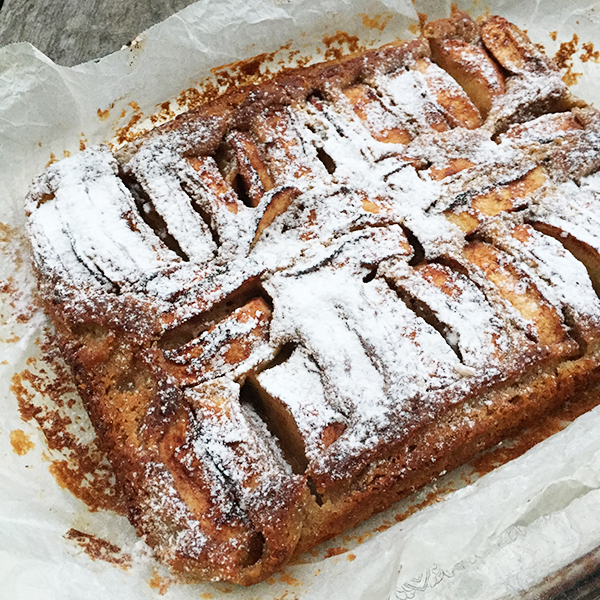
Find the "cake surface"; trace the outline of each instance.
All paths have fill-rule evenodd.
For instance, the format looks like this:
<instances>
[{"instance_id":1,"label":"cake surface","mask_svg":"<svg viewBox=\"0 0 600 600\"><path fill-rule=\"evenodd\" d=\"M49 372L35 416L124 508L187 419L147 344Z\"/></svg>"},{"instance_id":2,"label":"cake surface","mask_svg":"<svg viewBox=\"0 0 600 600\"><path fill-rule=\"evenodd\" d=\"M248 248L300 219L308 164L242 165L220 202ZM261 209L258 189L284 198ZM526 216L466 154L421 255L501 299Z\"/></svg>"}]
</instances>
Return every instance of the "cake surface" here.
<instances>
[{"instance_id":1,"label":"cake surface","mask_svg":"<svg viewBox=\"0 0 600 600\"><path fill-rule=\"evenodd\" d=\"M42 296L101 442L129 502L131 522L163 561L190 579L224 579L248 585L262 580L295 556L385 508L444 471L458 465L599 378L600 238L600 114L569 93L557 69L515 26L494 15L478 23L456 10L450 18L426 24L422 37L330 63L288 71L263 84L240 89L181 116L115 153L102 145L50 166L34 183L28 199L29 229Z\"/></svg>"}]
</instances>

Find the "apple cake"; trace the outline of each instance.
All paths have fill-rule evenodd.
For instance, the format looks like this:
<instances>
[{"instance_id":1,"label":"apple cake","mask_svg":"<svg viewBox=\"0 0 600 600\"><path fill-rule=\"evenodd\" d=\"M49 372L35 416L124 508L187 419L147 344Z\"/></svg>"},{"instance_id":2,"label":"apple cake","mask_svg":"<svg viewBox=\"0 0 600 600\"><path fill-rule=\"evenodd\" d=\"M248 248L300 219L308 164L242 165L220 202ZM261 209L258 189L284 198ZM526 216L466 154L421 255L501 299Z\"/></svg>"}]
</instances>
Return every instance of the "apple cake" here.
<instances>
[{"instance_id":1,"label":"apple cake","mask_svg":"<svg viewBox=\"0 0 600 600\"><path fill-rule=\"evenodd\" d=\"M325 63L285 71L258 85L241 87L178 117L114 152L106 146L94 147L50 166L33 184L27 202L28 228L42 297L95 428L129 505L129 520L162 561L189 580L226 580L247 585L263 580L295 556L371 516L502 439L600 377L600 113L569 93L556 66L515 26L495 15L476 21L456 9L449 18L425 24L421 37Z\"/></svg>"}]
</instances>

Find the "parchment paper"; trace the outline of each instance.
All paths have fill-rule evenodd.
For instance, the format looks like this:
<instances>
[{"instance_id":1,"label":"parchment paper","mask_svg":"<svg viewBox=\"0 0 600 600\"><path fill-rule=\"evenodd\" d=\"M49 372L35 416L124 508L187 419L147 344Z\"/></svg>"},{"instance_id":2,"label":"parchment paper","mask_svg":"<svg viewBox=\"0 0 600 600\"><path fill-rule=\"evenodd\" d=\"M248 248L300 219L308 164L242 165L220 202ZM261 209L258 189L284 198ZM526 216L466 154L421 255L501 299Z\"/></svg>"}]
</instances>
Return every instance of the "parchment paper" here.
<instances>
[{"instance_id":1,"label":"parchment paper","mask_svg":"<svg viewBox=\"0 0 600 600\"><path fill-rule=\"evenodd\" d=\"M152 115L160 105L206 78L214 67L275 50L291 42L291 49L318 60L324 36L344 31L375 47L396 37L411 38L419 11L433 18L449 15L449 3L433 1L379 1L337 0L319 3L313 0L230 0L196 3L139 36L133 45L103 59L70 68L59 67L29 44L15 44L0 50L0 222L0 454L0 600L38 600L230 598L398 599L494 599L514 596L600 544L600 410L593 410L528 453L388 529L397 508L328 546L349 549L324 560L325 550L250 590L221 584L185 585L169 581L168 573L156 564L125 518L108 511L90 512L84 503L59 486L48 470L48 460L55 458L34 422L22 421L10 380L41 354L36 340L44 339L45 315L31 307L34 282L23 237L23 200L32 178L53 158L78 151L81 146L108 141L137 114ZM568 4L544 0L533 3L500 0L489 5L458 3L474 15L490 10L519 24L553 56L560 43L578 37L580 50L583 42L599 42L600 7L579 1ZM90 557L64 535L71 527L109 541L133 556L128 571ZM588 101L600 101L600 66L592 59L584 63L576 58L571 71L582 74L573 90ZM10 433L19 430L32 442L17 455ZM84 414L73 420L82 435L91 435ZM386 530L370 535L380 522Z\"/></svg>"}]
</instances>

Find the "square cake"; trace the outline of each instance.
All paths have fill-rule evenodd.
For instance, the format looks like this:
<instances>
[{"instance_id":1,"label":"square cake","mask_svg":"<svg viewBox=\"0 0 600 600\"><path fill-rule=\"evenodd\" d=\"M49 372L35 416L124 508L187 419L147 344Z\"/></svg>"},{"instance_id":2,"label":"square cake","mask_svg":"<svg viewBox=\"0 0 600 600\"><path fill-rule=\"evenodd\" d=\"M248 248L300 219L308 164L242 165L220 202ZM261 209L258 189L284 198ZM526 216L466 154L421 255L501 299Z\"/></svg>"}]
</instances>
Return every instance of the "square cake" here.
<instances>
[{"instance_id":1,"label":"square cake","mask_svg":"<svg viewBox=\"0 0 600 600\"><path fill-rule=\"evenodd\" d=\"M238 88L151 131L116 151L99 145L50 166L32 185L27 204L28 226L41 295L90 416L128 504L130 521L163 562L188 580L226 580L247 585L261 581L299 554L368 518L524 426L600 378L600 114L569 93L557 68L518 28L497 15L476 21L456 9L449 18L424 25L421 37L327 63L287 70L258 85Z\"/></svg>"}]
</instances>

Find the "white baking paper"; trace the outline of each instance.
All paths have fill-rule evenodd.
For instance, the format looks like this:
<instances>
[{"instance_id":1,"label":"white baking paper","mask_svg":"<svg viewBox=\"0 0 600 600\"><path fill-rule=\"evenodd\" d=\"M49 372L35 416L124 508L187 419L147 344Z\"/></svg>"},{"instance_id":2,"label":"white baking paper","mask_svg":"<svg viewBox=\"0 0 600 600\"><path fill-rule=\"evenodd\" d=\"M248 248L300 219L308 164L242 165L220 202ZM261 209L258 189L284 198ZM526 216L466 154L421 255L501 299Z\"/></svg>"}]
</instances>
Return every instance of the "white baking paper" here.
<instances>
[{"instance_id":1,"label":"white baking paper","mask_svg":"<svg viewBox=\"0 0 600 600\"><path fill-rule=\"evenodd\" d=\"M358 36L362 44L375 46L398 37L410 38L420 11L433 18L449 15L449 2L425 1L292 0L200 1L139 36L132 45L102 59L71 68L59 67L29 44L16 44L0 49L0 397L0 600L35 600L244 598L279 599L408 599L489 600L512 597L600 545L600 409L585 414L567 428L511 462L395 525L394 516L425 499L437 487L453 488L461 472L435 484L352 533L334 540L319 552L249 590L225 584L186 585L170 581L168 571L156 564L125 518L108 511L90 512L84 503L59 486L48 470L49 461L60 459L47 445L34 421L23 422L11 386L13 375L33 366L44 368L39 345L48 324L42 312L32 307L34 283L23 233L23 200L32 179L51 160L79 150L80 146L112 140L117 132L140 114L138 122L159 111L160 105L211 76L212 68L291 45L272 60L289 60L290 50L318 61L324 48L323 37L341 31ZM532 3L501 0L488 5L457 3L475 16L488 10L514 20L553 56L562 42L576 41L573 90L587 100L600 102L600 66L595 58L582 62L577 56L586 57L584 43L600 43L600 7L580 1L567 4L545 0ZM133 557L128 571L90 557L64 535L71 528L108 540ZM72 427L83 440L92 435L84 412L76 403ZM33 447L19 456L10 441L18 429Z\"/></svg>"}]
</instances>

